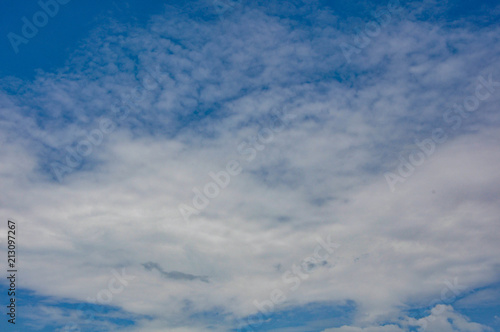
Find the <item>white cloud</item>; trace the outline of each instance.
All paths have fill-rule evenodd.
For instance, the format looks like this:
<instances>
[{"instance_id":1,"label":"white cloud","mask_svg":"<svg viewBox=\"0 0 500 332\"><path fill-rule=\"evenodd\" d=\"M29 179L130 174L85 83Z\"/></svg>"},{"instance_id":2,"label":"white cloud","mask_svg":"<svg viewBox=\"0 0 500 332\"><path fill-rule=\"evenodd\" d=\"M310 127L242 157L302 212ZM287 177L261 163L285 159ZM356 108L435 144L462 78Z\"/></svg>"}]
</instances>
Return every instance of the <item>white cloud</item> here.
<instances>
[{"instance_id":1,"label":"white cloud","mask_svg":"<svg viewBox=\"0 0 500 332\"><path fill-rule=\"evenodd\" d=\"M321 301L342 302L353 299L358 306L354 325L369 326L383 318L397 318L403 305L426 305L441 294L445 281L456 278L469 290L498 281L495 268L500 263L498 255L499 175L497 92L464 122L459 132L449 131L449 139L392 194L382 174L398 166L398 153L416 139L428 138L429 129L446 125L441 118L447 107L474 91L477 75L491 73L499 81L497 27L474 31L468 28L450 28L414 20L410 15L394 21L347 67L336 45L347 33L324 25L302 28L290 20L248 9L217 24L197 23L174 11L155 17L146 29L116 26L103 38L99 34L87 43L93 56L81 53L61 73L40 75L33 83L27 83L17 97L2 95L0 163L2 215L16 217L22 231L23 285L41 294L84 301L108 285L111 269L124 267L137 278L111 303L131 313L153 317L152 321L141 321L138 328L150 330L205 329L204 321L185 326L191 314L218 309L228 316L221 326L230 327L233 319L256 313L253 300L266 300L274 287L284 287L277 264L287 269L314 251L316 237L331 234L333 241L342 245L328 264L315 270L296 292L289 292L282 308ZM51 161L64 161L67 146L82 139L82 133L96 128L104 116L120 125L61 183L52 181L49 166ZM211 180L207 173L220 171L233 158L240 160L243 170L200 215L186 223L178 211L178 204L192 202L194 186L200 188ZM268 113L276 107L297 117L249 162L239 153L238 146L269 125ZM120 103L147 71L154 73L161 85L146 92L125 120L119 120L109 108ZM208 276L210 283L163 278L141 265L153 261L167 271L178 271L187 275ZM447 308L433 323L437 327L479 328ZM331 331L382 331L380 327L365 328L345 327ZM319 22L339 19L324 11ZM383 331L399 331L396 325L386 325ZM325 75L345 77L343 81L328 79ZM37 115L41 108L49 119Z\"/></svg>"},{"instance_id":2,"label":"white cloud","mask_svg":"<svg viewBox=\"0 0 500 332\"><path fill-rule=\"evenodd\" d=\"M324 330L323 332L403 332L404 330L399 327L395 325L383 325L385 326L371 327L364 328L345 326L338 328L333 328Z\"/></svg>"},{"instance_id":3,"label":"white cloud","mask_svg":"<svg viewBox=\"0 0 500 332\"><path fill-rule=\"evenodd\" d=\"M389 324L381 326L360 327L344 326L337 328L330 328L322 331L325 332L399 332L408 331L408 327L418 328L419 332L427 331L428 332L482 332L493 331L492 329L480 324L472 322L466 317L458 313L449 305L444 305L436 305L431 311L429 315L419 319L407 318L403 321L400 322L403 327Z\"/></svg>"},{"instance_id":4,"label":"white cloud","mask_svg":"<svg viewBox=\"0 0 500 332\"><path fill-rule=\"evenodd\" d=\"M477 323L471 322L465 317L454 311L452 306L442 305L438 305L432 309L430 315L415 321L415 325L420 326L422 331L435 332L452 332L456 331L463 332L480 332L493 331L493 329L487 327Z\"/></svg>"}]
</instances>

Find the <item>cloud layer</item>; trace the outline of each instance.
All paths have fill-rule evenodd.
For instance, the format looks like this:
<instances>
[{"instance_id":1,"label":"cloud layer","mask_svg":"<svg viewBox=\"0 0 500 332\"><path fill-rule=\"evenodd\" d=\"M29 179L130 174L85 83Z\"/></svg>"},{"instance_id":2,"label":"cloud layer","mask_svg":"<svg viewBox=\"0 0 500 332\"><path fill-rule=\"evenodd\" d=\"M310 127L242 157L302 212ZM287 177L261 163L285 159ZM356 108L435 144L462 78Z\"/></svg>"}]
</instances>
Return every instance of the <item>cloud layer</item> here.
<instances>
[{"instance_id":1,"label":"cloud layer","mask_svg":"<svg viewBox=\"0 0 500 332\"><path fill-rule=\"evenodd\" d=\"M168 6L144 27L111 24L94 32L58 72L41 73L31 83L2 79L0 125L1 183L0 210L21 224L23 286L38 294L80 303L106 289L115 269L123 268L136 278L113 296L111 305L136 318L124 331L183 331L230 330L260 311L254 303L271 299L275 288L284 292L274 311L320 302L341 306L350 300L357 304L351 324L339 327L332 318L322 329L326 331L407 331L410 325L426 331L489 331L488 327L468 320L452 308L455 301L475 290L498 282L500 260L498 256L500 179L496 166L500 163L498 106L500 87L495 83L483 88L491 94L472 112L453 107L474 95L481 80L500 81L498 26L472 23L465 18L450 22L422 18L435 7L428 3L398 5L398 10L365 47L346 61L340 43L354 44L355 32L376 19L367 17L353 23L332 10L313 2L306 4L290 3L263 8L256 4L234 6L211 19L197 16L204 6L183 9ZM447 136L414 170L391 188L384 174L397 171L437 129ZM70 321L83 326L80 310L54 307L43 311L62 327ZM307 265L303 260L314 255L319 239L341 245L326 258ZM209 204L186 219L178 210L182 204L195 208L193 199L209 198ZM211 174L227 173L231 161L240 171L218 183ZM429 308L427 315L411 319L408 309ZM118 328L108 321L98 328Z\"/></svg>"}]
</instances>

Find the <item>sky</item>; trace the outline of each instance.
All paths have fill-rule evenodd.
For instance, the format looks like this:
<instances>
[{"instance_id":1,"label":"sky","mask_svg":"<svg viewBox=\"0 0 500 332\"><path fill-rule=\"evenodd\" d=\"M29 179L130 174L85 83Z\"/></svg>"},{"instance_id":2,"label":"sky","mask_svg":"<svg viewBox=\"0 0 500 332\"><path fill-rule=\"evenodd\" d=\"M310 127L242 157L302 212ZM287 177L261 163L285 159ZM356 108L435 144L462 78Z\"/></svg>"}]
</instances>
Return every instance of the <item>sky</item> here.
<instances>
[{"instance_id":1,"label":"sky","mask_svg":"<svg viewBox=\"0 0 500 332\"><path fill-rule=\"evenodd\" d=\"M500 332L500 149L500 63L500 5L495 1L334 1L304 0L279 1L213 0L184 1L33 0L20 2L4 1L0 13L0 230L2 331L135 331L432 332ZM16 223L15 325L9 322L8 226L8 219Z\"/></svg>"}]
</instances>

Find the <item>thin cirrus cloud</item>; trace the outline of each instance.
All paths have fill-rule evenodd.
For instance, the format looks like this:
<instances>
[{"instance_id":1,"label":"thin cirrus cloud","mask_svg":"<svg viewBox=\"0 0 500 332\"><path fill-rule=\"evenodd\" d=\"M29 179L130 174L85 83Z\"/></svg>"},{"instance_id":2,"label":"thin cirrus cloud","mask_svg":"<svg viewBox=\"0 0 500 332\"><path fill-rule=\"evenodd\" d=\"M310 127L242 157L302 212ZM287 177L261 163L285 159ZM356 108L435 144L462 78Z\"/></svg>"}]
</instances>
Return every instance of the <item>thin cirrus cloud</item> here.
<instances>
[{"instance_id":1,"label":"thin cirrus cloud","mask_svg":"<svg viewBox=\"0 0 500 332\"><path fill-rule=\"evenodd\" d=\"M35 292L32 302L30 320L52 331L73 325L93 330L158 331L256 330L365 332L386 331L492 331L499 326L493 317L477 316L463 305L498 282L498 204L500 179L496 168L500 161L497 107L500 88L493 83L490 97L473 112L463 113L458 129L444 115L476 90L479 76L500 82L498 26L465 16L441 19L431 12L449 14L448 7L431 2L399 3L398 13L347 63L339 44L352 42L357 31L373 18L352 19L345 12L309 0L265 7L248 1L217 12L210 2L183 8L168 6L141 27L114 22L93 32L58 71L39 73L33 81L2 80L0 123L2 192L0 196L2 215L15 217L22 226L23 288ZM435 128L443 128L448 138L392 192L383 173L394 172ZM198 213L185 220L179 211L180 204L192 204L196 190L213 180L208 173L223 171L230 160L236 160L242 170ZM319 237L340 245L336 251L306 272L293 272L305 258L313 256ZM119 291L108 287L115 268L135 277ZM89 308L78 305L112 292L112 300L98 302L98 319L89 319ZM288 121L267 140L261 135L277 113ZM306 315L308 308L317 303L345 314ZM67 159L84 150L83 141L90 142L91 152L79 154L80 161L69 167ZM388 4L365 4L366 12L386 9ZM256 303L274 303L268 312L260 313ZM108 133L99 127L103 118L114 123ZM53 168L56 163L68 167L59 179ZM274 289L283 291L281 303L272 302ZM88 134L100 130L99 143L93 143ZM254 159L239 147L255 149Z\"/></svg>"}]
</instances>

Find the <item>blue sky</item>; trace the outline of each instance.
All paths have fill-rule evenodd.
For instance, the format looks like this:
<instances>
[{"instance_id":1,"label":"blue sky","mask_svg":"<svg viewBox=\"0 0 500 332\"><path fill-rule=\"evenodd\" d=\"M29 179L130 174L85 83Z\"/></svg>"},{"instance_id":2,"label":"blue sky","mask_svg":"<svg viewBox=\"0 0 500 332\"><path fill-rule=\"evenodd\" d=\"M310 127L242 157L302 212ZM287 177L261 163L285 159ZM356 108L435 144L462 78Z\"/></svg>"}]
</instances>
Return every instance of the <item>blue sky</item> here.
<instances>
[{"instance_id":1,"label":"blue sky","mask_svg":"<svg viewBox=\"0 0 500 332\"><path fill-rule=\"evenodd\" d=\"M404 332L500 331L499 177L500 26L500 7L496 1L338 1L294 0L287 2L235 1L47 1L5 2L1 11L0 95L0 210L3 217L2 234L6 234L8 217L16 220L18 227L17 319L15 328L3 317L0 327L15 331L233 331ZM0 284L2 303L8 303L6 278ZM6 236L0 239L1 255L7 256ZM29 26L38 19L38 31L29 37Z\"/></svg>"}]
</instances>

